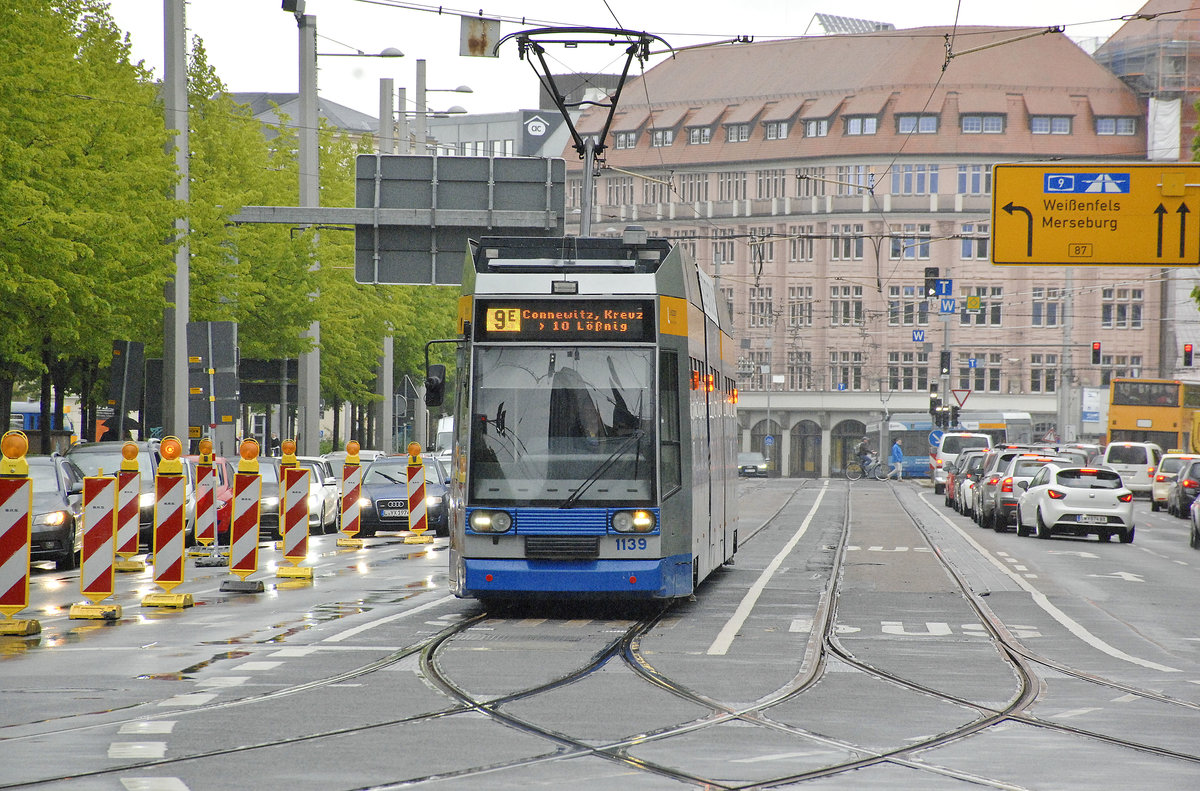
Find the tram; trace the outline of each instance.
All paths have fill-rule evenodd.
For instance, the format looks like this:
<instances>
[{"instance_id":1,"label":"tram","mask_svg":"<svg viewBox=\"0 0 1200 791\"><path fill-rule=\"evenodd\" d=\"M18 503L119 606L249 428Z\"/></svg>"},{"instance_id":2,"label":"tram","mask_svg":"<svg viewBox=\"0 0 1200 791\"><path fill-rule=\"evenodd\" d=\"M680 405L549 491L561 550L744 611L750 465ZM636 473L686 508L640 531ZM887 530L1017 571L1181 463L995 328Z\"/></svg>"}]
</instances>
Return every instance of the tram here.
<instances>
[{"instance_id":1,"label":"tram","mask_svg":"<svg viewBox=\"0 0 1200 791\"><path fill-rule=\"evenodd\" d=\"M456 596L477 598L576 597L673 598L687 596L717 567L732 559L737 548L735 349L713 283L683 248L629 227L620 238L485 238L471 242L466 258L460 302L450 516L450 581ZM429 366L427 401L440 402L437 383L445 380L444 367Z\"/></svg>"}]
</instances>

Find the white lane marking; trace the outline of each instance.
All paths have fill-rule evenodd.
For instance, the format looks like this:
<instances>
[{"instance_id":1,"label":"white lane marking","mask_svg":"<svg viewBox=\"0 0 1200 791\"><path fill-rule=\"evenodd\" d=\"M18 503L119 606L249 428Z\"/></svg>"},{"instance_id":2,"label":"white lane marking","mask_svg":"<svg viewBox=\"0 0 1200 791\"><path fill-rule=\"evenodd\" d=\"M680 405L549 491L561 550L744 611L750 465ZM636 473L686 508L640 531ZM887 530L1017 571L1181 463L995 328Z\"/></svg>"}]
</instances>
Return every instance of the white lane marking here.
<instances>
[{"instance_id":1,"label":"white lane marking","mask_svg":"<svg viewBox=\"0 0 1200 791\"><path fill-rule=\"evenodd\" d=\"M295 647L291 648L284 648L267 655L271 657L304 657L314 653L317 649L314 647Z\"/></svg>"},{"instance_id":2,"label":"white lane marking","mask_svg":"<svg viewBox=\"0 0 1200 791\"><path fill-rule=\"evenodd\" d=\"M271 670L283 664L282 662L266 661L251 661L237 665L234 669L240 671L247 672Z\"/></svg>"},{"instance_id":3,"label":"white lane marking","mask_svg":"<svg viewBox=\"0 0 1200 791\"><path fill-rule=\"evenodd\" d=\"M176 721L161 720L147 721L130 722L122 725L118 732L119 734L128 735L149 735L153 734L157 735L168 734L172 733Z\"/></svg>"},{"instance_id":4,"label":"white lane marking","mask_svg":"<svg viewBox=\"0 0 1200 791\"><path fill-rule=\"evenodd\" d=\"M1048 597L1020 576L1010 570L994 555L986 549L939 510L931 506L931 510L1004 574L1008 576L1021 588L1030 594L1034 602L1049 615L1075 636L1094 648L1112 657L1140 666L1164 672L1181 672L1174 668L1130 655L1101 640L1050 602Z\"/></svg>"},{"instance_id":5,"label":"white lane marking","mask_svg":"<svg viewBox=\"0 0 1200 791\"><path fill-rule=\"evenodd\" d=\"M812 619L795 619L790 623L789 632L807 633L812 631Z\"/></svg>"},{"instance_id":6,"label":"white lane marking","mask_svg":"<svg viewBox=\"0 0 1200 791\"><path fill-rule=\"evenodd\" d=\"M1142 583L1144 580L1141 575L1127 572L1115 572L1111 574L1089 574L1088 577L1101 578L1121 579L1125 581Z\"/></svg>"},{"instance_id":7,"label":"white lane marking","mask_svg":"<svg viewBox=\"0 0 1200 791\"><path fill-rule=\"evenodd\" d=\"M162 701L156 704L161 707L174 706L198 706L206 704L216 698L217 694L197 693L178 695Z\"/></svg>"},{"instance_id":8,"label":"white lane marking","mask_svg":"<svg viewBox=\"0 0 1200 791\"><path fill-rule=\"evenodd\" d=\"M1063 719L1083 716L1103 709L1098 708L1081 708L1079 709L1065 711L1051 716L1052 719Z\"/></svg>"},{"instance_id":9,"label":"white lane marking","mask_svg":"<svg viewBox=\"0 0 1200 791\"><path fill-rule=\"evenodd\" d=\"M770 754L748 758L731 759L729 763L753 763L773 761L788 760L799 758L806 758L818 755L823 755L827 753L820 751L808 751L806 752L795 752Z\"/></svg>"},{"instance_id":10,"label":"white lane marking","mask_svg":"<svg viewBox=\"0 0 1200 791\"><path fill-rule=\"evenodd\" d=\"M903 622L899 621L881 621L882 632L886 634L913 636L947 636L952 634L950 627L947 623L939 622L925 622L926 631L909 631L905 629Z\"/></svg>"},{"instance_id":11,"label":"white lane marking","mask_svg":"<svg viewBox=\"0 0 1200 791\"><path fill-rule=\"evenodd\" d=\"M114 742L109 745L107 756L112 759L155 759L165 757L168 743L159 741L153 742Z\"/></svg>"},{"instance_id":12,"label":"white lane marking","mask_svg":"<svg viewBox=\"0 0 1200 791\"><path fill-rule=\"evenodd\" d=\"M218 676L196 680L195 683L198 687L233 687L242 685L252 677L247 676Z\"/></svg>"},{"instance_id":13,"label":"white lane marking","mask_svg":"<svg viewBox=\"0 0 1200 791\"><path fill-rule=\"evenodd\" d=\"M169 777L147 777L143 778L120 778L120 782L126 791L189 791L189 787L179 778Z\"/></svg>"},{"instance_id":14,"label":"white lane marking","mask_svg":"<svg viewBox=\"0 0 1200 791\"><path fill-rule=\"evenodd\" d=\"M763 571L744 597L735 611L707 650L707 655L725 655L767 584L782 564L784 560L807 530L827 490L830 482L826 479L812 507L793 536Z\"/></svg>"},{"instance_id":15,"label":"white lane marking","mask_svg":"<svg viewBox=\"0 0 1200 791\"><path fill-rule=\"evenodd\" d=\"M1141 696L1130 694L1126 694L1115 698L1110 702L1119 702L1123 703L1134 702L1141 700Z\"/></svg>"},{"instance_id":16,"label":"white lane marking","mask_svg":"<svg viewBox=\"0 0 1200 791\"><path fill-rule=\"evenodd\" d=\"M454 599L454 597L447 595L408 610L375 620L324 638L321 642L339 642L378 626L419 613Z\"/></svg>"}]
</instances>

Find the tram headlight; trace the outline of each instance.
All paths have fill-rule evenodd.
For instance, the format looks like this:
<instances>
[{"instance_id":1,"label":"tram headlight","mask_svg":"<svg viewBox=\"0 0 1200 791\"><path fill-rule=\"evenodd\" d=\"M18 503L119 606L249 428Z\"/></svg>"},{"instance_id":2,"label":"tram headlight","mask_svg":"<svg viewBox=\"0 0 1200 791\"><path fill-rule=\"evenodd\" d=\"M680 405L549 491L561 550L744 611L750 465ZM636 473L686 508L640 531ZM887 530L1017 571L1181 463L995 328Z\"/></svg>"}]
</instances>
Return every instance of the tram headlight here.
<instances>
[{"instance_id":1,"label":"tram headlight","mask_svg":"<svg viewBox=\"0 0 1200 791\"><path fill-rule=\"evenodd\" d=\"M476 510L471 514L470 521L471 529L476 532L505 533L512 527L512 518L506 511L498 511Z\"/></svg>"},{"instance_id":2,"label":"tram headlight","mask_svg":"<svg viewBox=\"0 0 1200 791\"><path fill-rule=\"evenodd\" d=\"M641 533L652 532L656 525L656 518L653 512L645 510L633 510L631 511L617 511L612 518L612 527L617 532L628 533L632 532Z\"/></svg>"}]
</instances>

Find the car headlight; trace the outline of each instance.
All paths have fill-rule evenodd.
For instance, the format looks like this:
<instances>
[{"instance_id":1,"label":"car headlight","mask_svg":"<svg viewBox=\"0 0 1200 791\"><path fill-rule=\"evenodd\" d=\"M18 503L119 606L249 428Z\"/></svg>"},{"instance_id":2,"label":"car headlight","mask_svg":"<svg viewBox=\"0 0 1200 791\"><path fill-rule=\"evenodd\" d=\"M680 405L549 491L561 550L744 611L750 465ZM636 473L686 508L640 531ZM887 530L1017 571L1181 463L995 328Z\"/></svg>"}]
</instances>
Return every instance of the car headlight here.
<instances>
[{"instance_id":1,"label":"car headlight","mask_svg":"<svg viewBox=\"0 0 1200 791\"><path fill-rule=\"evenodd\" d=\"M498 511L476 510L471 514L470 523L472 530L479 532L504 533L512 527L512 518L506 511Z\"/></svg>"},{"instance_id":2,"label":"car headlight","mask_svg":"<svg viewBox=\"0 0 1200 791\"><path fill-rule=\"evenodd\" d=\"M261 499L261 505L262 507L278 509L279 501L279 497L266 497Z\"/></svg>"},{"instance_id":3,"label":"car headlight","mask_svg":"<svg viewBox=\"0 0 1200 791\"><path fill-rule=\"evenodd\" d=\"M314 494L310 494L307 499L309 511L312 512L319 510L321 503L320 498Z\"/></svg>"},{"instance_id":4,"label":"car headlight","mask_svg":"<svg viewBox=\"0 0 1200 791\"><path fill-rule=\"evenodd\" d=\"M140 507L151 507L155 505L156 497L154 492L144 492L139 495L139 503Z\"/></svg>"},{"instance_id":5,"label":"car headlight","mask_svg":"<svg viewBox=\"0 0 1200 791\"><path fill-rule=\"evenodd\" d=\"M432 508L440 506L443 501L443 497L439 495L431 495L426 498L425 504L427 508Z\"/></svg>"},{"instance_id":6,"label":"car headlight","mask_svg":"<svg viewBox=\"0 0 1200 791\"><path fill-rule=\"evenodd\" d=\"M359 508L369 508L373 506L373 502L370 498L366 497L360 497L358 501Z\"/></svg>"},{"instance_id":7,"label":"car headlight","mask_svg":"<svg viewBox=\"0 0 1200 791\"><path fill-rule=\"evenodd\" d=\"M617 511L612 518L612 526L615 531L624 533L633 532L646 533L652 531L656 524L655 513L644 510L634 510L630 511Z\"/></svg>"},{"instance_id":8,"label":"car headlight","mask_svg":"<svg viewBox=\"0 0 1200 791\"><path fill-rule=\"evenodd\" d=\"M67 512L63 511L55 511L33 515L33 524L49 526L58 526L64 524L67 518Z\"/></svg>"}]
</instances>

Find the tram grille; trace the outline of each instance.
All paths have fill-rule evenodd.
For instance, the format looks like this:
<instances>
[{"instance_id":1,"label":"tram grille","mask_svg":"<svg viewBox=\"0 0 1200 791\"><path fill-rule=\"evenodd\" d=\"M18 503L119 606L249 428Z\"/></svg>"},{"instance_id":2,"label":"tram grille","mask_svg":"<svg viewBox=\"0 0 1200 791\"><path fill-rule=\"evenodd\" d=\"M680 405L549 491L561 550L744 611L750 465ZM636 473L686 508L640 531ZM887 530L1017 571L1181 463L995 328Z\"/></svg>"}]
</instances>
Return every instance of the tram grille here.
<instances>
[{"instance_id":1,"label":"tram grille","mask_svg":"<svg viewBox=\"0 0 1200 791\"><path fill-rule=\"evenodd\" d=\"M558 560L574 560L595 559L599 557L599 538L586 536L525 536L525 550L527 559Z\"/></svg>"}]
</instances>

